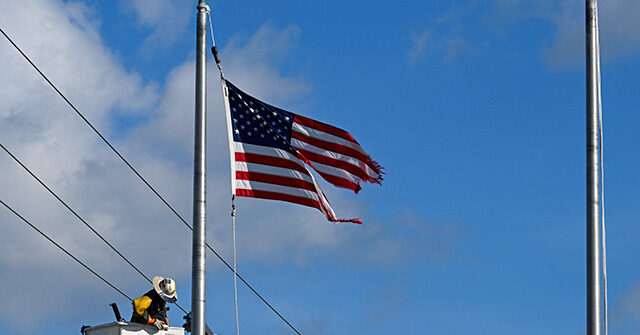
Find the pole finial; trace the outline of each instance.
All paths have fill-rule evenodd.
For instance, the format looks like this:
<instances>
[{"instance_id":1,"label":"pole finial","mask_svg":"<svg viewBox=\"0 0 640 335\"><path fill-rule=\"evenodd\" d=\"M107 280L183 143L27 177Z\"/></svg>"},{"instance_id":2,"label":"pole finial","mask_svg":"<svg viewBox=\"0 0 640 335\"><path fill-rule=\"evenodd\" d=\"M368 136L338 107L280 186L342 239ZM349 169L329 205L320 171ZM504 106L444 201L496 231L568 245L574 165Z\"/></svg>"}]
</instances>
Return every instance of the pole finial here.
<instances>
[{"instance_id":1,"label":"pole finial","mask_svg":"<svg viewBox=\"0 0 640 335\"><path fill-rule=\"evenodd\" d=\"M203 10L207 12L211 9L209 7L205 2L205 0L199 0L199 2L197 8L197 9L201 11Z\"/></svg>"}]
</instances>

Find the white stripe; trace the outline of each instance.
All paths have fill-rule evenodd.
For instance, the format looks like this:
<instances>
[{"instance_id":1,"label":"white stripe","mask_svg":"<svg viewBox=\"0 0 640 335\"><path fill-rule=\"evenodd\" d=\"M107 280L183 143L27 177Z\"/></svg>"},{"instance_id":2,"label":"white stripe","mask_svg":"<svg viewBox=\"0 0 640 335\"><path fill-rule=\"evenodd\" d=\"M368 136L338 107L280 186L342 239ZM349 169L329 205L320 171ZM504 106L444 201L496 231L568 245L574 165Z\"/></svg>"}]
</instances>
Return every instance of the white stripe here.
<instances>
[{"instance_id":1,"label":"white stripe","mask_svg":"<svg viewBox=\"0 0 640 335\"><path fill-rule=\"evenodd\" d=\"M357 158L321 148L300 140L292 139L292 146L297 149L301 149L305 150L321 155L325 157L336 159L350 164L364 171L364 173L373 178L377 178L378 174L373 171L368 165Z\"/></svg>"},{"instance_id":2,"label":"white stripe","mask_svg":"<svg viewBox=\"0 0 640 335\"><path fill-rule=\"evenodd\" d=\"M331 175L345 179L353 182L357 184L363 180L361 178L348 172L348 171L331 166L316 162L312 162L313 168L319 172L325 173Z\"/></svg>"},{"instance_id":3,"label":"white stripe","mask_svg":"<svg viewBox=\"0 0 640 335\"><path fill-rule=\"evenodd\" d=\"M234 141L234 148L235 152L247 153L258 154L266 156L281 158L287 159L295 162L301 165L304 165L302 161L296 156L290 153L285 150L271 147L237 142Z\"/></svg>"},{"instance_id":4,"label":"white stripe","mask_svg":"<svg viewBox=\"0 0 640 335\"><path fill-rule=\"evenodd\" d=\"M315 129L299 124L294 122L292 126L293 130L304 135L312 137L321 140L338 144L349 147L362 153L367 156L369 156L360 145L356 143L349 141L337 136Z\"/></svg>"},{"instance_id":5,"label":"white stripe","mask_svg":"<svg viewBox=\"0 0 640 335\"><path fill-rule=\"evenodd\" d=\"M289 195L305 198L311 199L317 201L319 200L318 195L316 192L303 189L279 185L267 183L253 181L241 180L236 180L236 188L241 189L246 189L260 191L265 191L272 192Z\"/></svg>"},{"instance_id":6,"label":"white stripe","mask_svg":"<svg viewBox=\"0 0 640 335\"><path fill-rule=\"evenodd\" d=\"M235 167L236 171L241 171L261 173L272 175L292 178L306 181L311 183L313 182L310 176L299 171L290 169L260 164L255 163L239 162L235 162Z\"/></svg>"}]
</instances>

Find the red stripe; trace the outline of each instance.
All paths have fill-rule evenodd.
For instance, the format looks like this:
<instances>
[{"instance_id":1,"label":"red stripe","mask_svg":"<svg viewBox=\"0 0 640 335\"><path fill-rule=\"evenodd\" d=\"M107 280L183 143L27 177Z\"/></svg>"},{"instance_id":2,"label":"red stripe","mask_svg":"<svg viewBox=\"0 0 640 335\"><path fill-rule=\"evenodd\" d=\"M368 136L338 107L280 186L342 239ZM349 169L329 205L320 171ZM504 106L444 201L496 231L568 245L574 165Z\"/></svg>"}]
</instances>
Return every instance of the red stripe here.
<instances>
[{"instance_id":1,"label":"red stripe","mask_svg":"<svg viewBox=\"0 0 640 335\"><path fill-rule=\"evenodd\" d=\"M240 171L236 171L236 179L245 180L268 183L273 184L297 188L304 189L316 192L315 184L303 180L287 177L255 172Z\"/></svg>"},{"instance_id":2,"label":"red stripe","mask_svg":"<svg viewBox=\"0 0 640 335\"><path fill-rule=\"evenodd\" d=\"M340 187L352 190L356 193L357 193L361 190L361 186L349 180L339 177L325 173L317 171L325 180L337 187Z\"/></svg>"},{"instance_id":3,"label":"red stripe","mask_svg":"<svg viewBox=\"0 0 640 335\"><path fill-rule=\"evenodd\" d=\"M287 168L308 174L307 170L302 166L294 161L289 159L256 154L249 153L235 152L235 161L254 163L279 167Z\"/></svg>"},{"instance_id":4,"label":"red stripe","mask_svg":"<svg viewBox=\"0 0 640 335\"><path fill-rule=\"evenodd\" d=\"M326 141L318 139L293 131L292 133L292 137L301 141L306 142L317 147L330 151L349 156L358 159L369 166L374 171L374 165L371 161L371 158L359 151L352 148L331 142Z\"/></svg>"},{"instance_id":5,"label":"red stripe","mask_svg":"<svg viewBox=\"0 0 640 335\"><path fill-rule=\"evenodd\" d=\"M240 189L236 189L236 196L248 197L257 198L277 200L295 203L319 209L321 209L320 205L318 201L312 199L294 196L275 192L263 191L258 190Z\"/></svg>"},{"instance_id":6,"label":"red stripe","mask_svg":"<svg viewBox=\"0 0 640 335\"><path fill-rule=\"evenodd\" d=\"M341 129L321 122L304 117L300 115L295 115L294 122L311 128L325 132L344 139L352 142L357 144L358 142L347 132Z\"/></svg>"},{"instance_id":7,"label":"red stripe","mask_svg":"<svg viewBox=\"0 0 640 335\"><path fill-rule=\"evenodd\" d=\"M301 149L297 149L301 154L309 160L317 162L322 164L327 165L340 169L344 170L362 179L368 178L365 171L361 168L357 166L351 164L347 162L332 158L327 157L316 153Z\"/></svg>"}]
</instances>

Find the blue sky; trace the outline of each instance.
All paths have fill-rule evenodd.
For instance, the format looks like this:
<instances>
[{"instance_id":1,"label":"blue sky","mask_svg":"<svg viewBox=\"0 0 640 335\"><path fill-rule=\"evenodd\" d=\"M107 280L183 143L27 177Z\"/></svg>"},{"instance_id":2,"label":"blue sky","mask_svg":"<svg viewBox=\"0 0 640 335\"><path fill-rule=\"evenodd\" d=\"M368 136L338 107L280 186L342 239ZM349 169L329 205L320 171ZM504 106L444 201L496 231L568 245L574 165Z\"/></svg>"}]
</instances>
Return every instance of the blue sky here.
<instances>
[{"instance_id":1,"label":"blue sky","mask_svg":"<svg viewBox=\"0 0 640 335\"><path fill-rule=\"evenodd\" d=\"M330 224L315 210L284 203L250 199L238 199L238 270L304 334L584 334L586 329L584 4L580 1L518 0L427 2L277 1L210 1L216 40L228 80L268 103L347 129L387 171L383 185L365 185L359 195L322 184L339 217L362 217L364 226ZM33 59L79 109L84 112L187 219L191 217L195 1L143 0L95 1L30 0L21 2L0 1L0 25ZM6 41L1 41L0 56L0 140L148 274L175 277L181 306L190 306L190 234L54 94ZM640 159L636 155L640 75L640 4L632 0L615 0L600 4L601 28L610 319L612 334L636 334L640 329L640 293L638 201ZM0 211L5 233L0 236L0 268L6 293L0 319L10 334L74 333L84 324L99 324L113 320L108 304L115 301L127 318L131 311L127 301L32 232L7 211ZM150 287L54 201L5 155L0 161L0 196L130 295L141 295ZM210 62L208 97L209 122L208 239L226 258L231 256L228 155L222 101L215 67ZM220 335L235 333L232 275L209 253L207 321ZM239 291L240 328L243 333L288 334L292 331L241 284ZM182 314L172 307L170 323L181 324Z\"/></svg>"}]
</instances>

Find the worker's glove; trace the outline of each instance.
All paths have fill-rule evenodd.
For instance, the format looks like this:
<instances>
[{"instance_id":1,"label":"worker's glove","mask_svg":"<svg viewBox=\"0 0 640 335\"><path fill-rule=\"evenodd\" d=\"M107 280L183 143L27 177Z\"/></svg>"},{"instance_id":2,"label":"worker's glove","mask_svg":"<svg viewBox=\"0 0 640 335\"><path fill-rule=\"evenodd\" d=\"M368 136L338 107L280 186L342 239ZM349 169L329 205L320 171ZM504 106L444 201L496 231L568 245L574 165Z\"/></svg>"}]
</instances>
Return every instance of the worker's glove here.
<instances>
[{"instance_id":1,"label":"worker's glove","mask_svg":"<svg viewBox=\"0 0 640 335\"><path fill-rule=\"evenodd\" d=\"M159 319L156 319L153 324L158 330L162 330L163 329L165 325L164 322Z\"/></svg>"}]
</instances>

